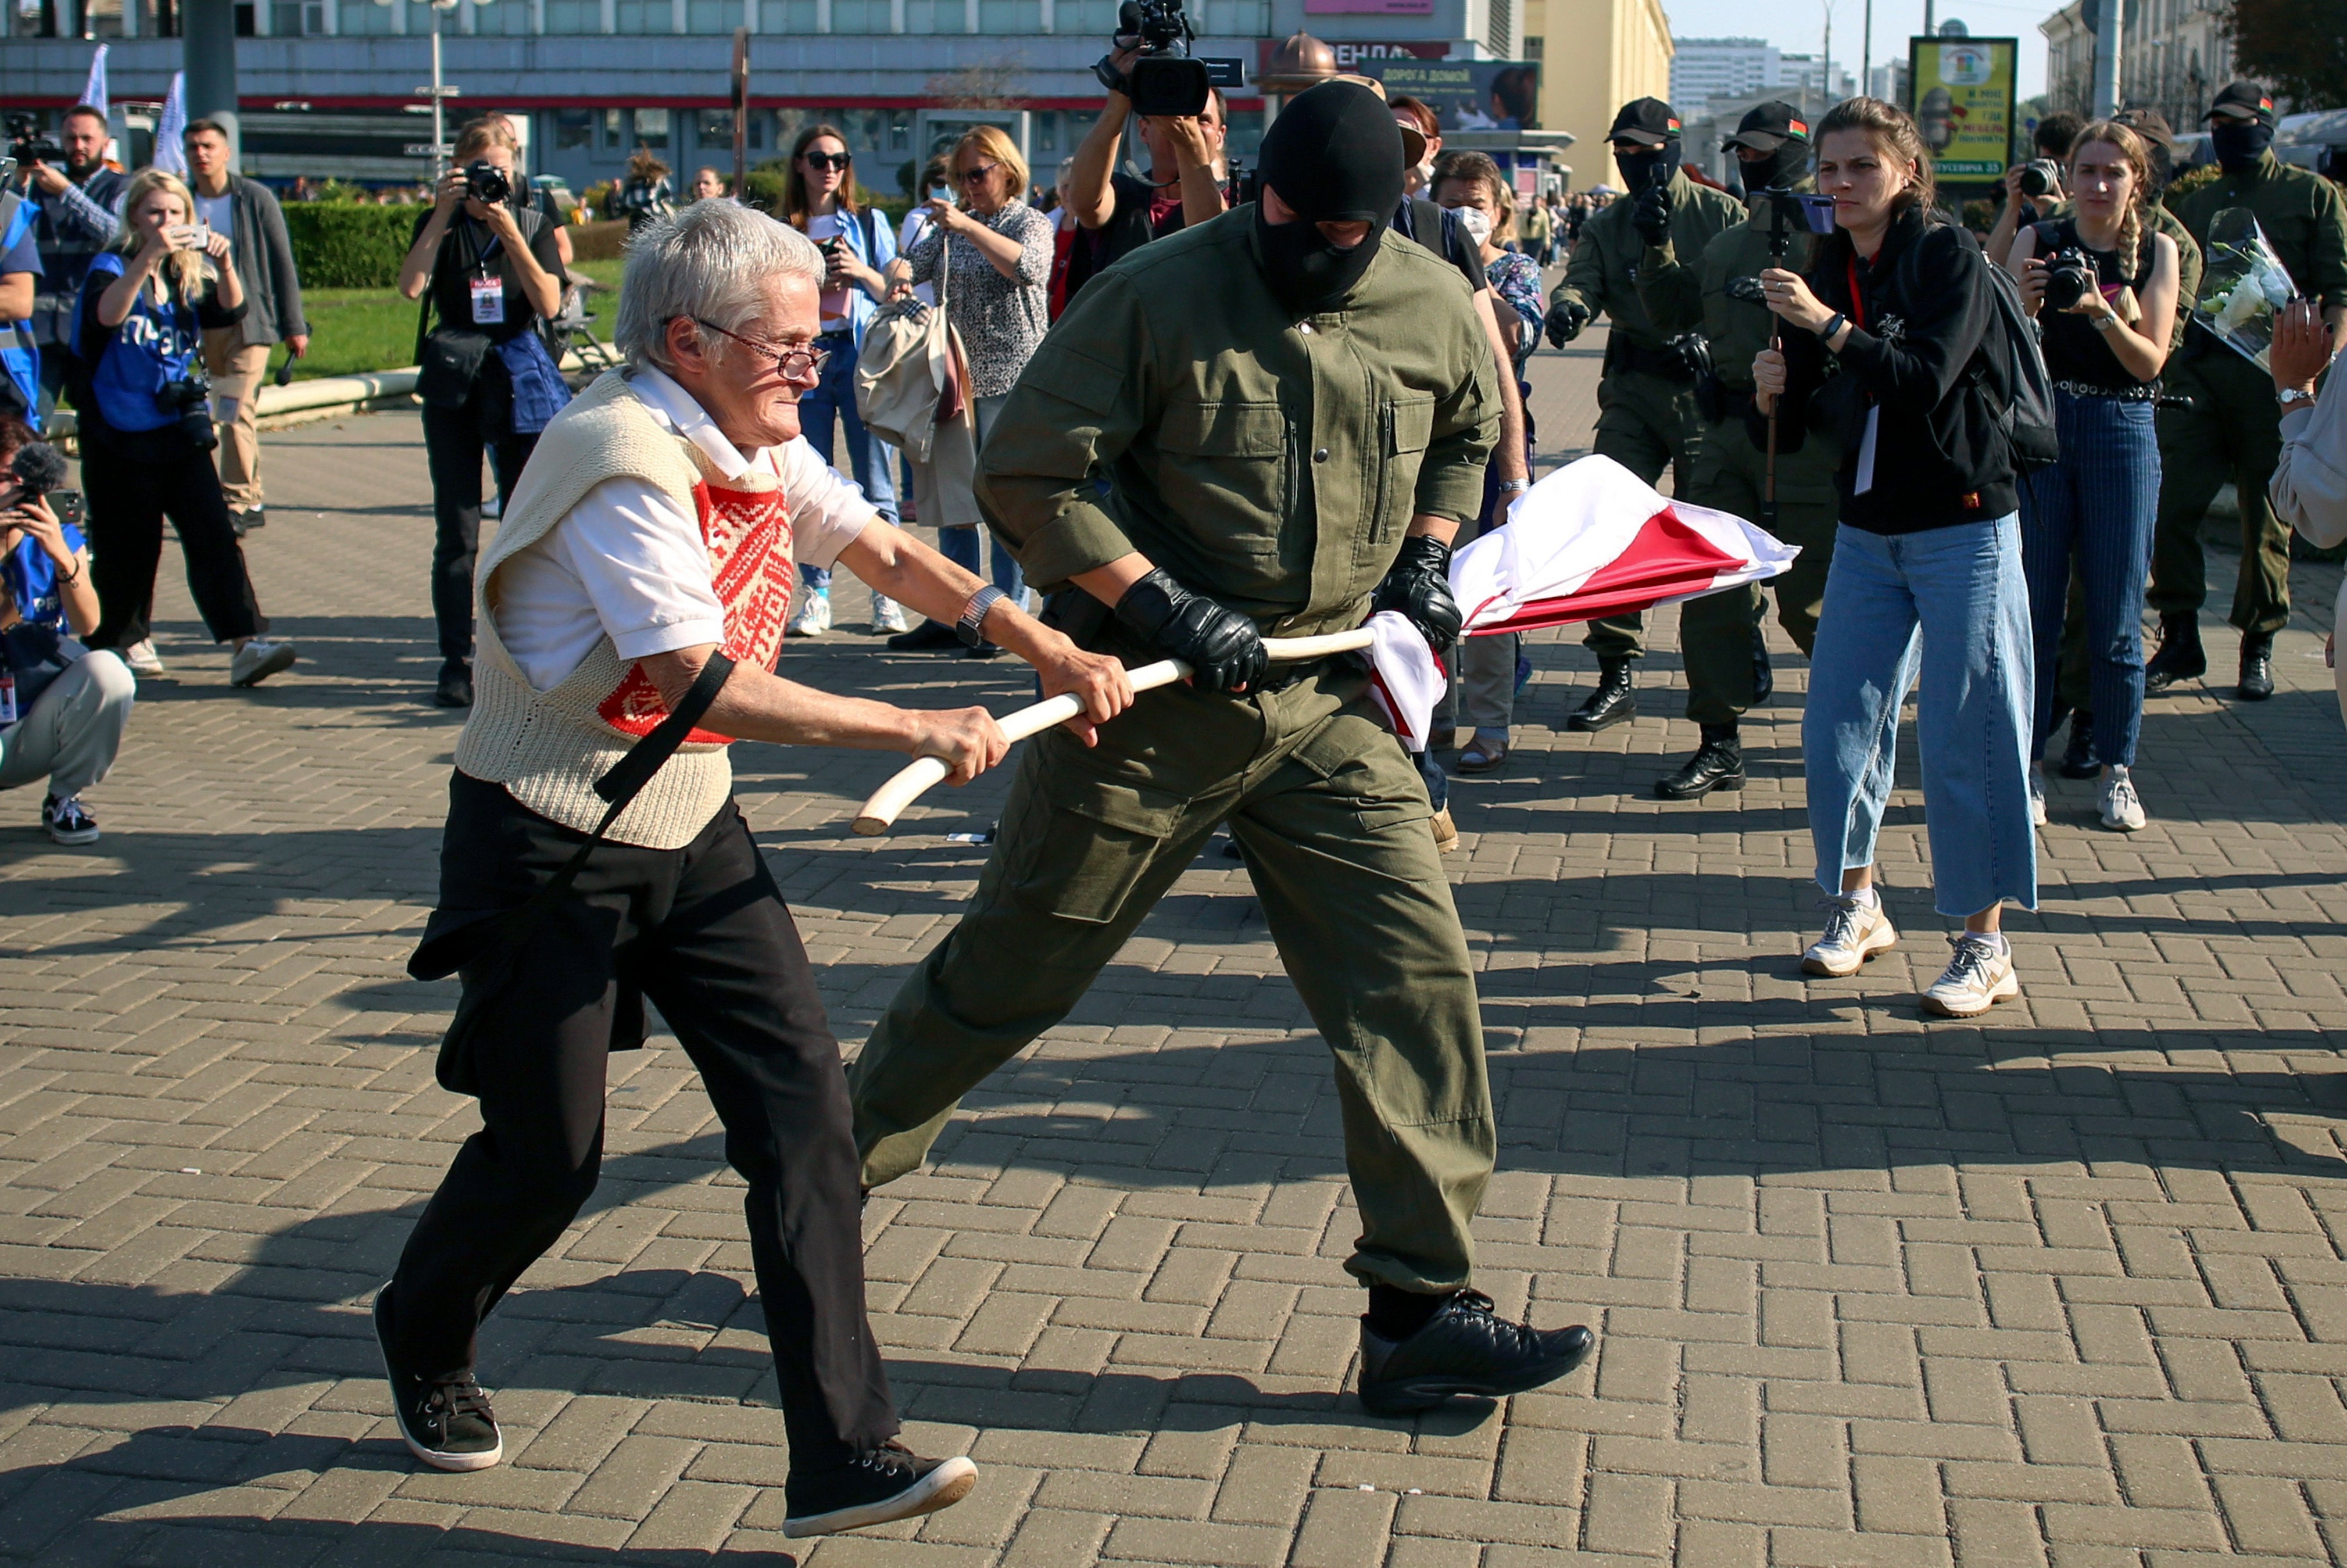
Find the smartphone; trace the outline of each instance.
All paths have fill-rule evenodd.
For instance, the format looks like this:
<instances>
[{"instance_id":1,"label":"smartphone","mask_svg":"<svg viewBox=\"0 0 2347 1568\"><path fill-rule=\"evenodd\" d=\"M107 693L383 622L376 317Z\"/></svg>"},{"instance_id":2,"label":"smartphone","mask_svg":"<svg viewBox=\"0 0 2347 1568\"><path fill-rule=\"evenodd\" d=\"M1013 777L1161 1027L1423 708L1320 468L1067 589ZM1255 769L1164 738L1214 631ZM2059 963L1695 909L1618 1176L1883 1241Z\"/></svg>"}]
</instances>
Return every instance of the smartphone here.
<instances>
[{"instance_id":1,"label":"smartphone","mask_svg":"<svg viewBox=\"0 0 2347 1568\"><path fill-rule=\"evenodd\" d=\"M85 527L87 513L86 502L82 491L69 489L60 489L50 492L47 497L48 503L61 523L79 528Z\"/></svg>"},{"instance_id":2,"label":"smartphone","mask_svg":"<svg viewBox=\"0 0 2347 1568\"><path fill-rule=\"evenodd\" d=\"M946 200L950 199L950 190L946 187L941 185L931 187L928 193L928 199L934 200Z\"/></svg>"},{"instance_id":3,"label":"smartphone","mask_svg":"<svg viewBox=\"0 0 2347 1568\"><path fill-rule=\"evenodd\" d=\"M203 245L208 230L202 225L191 223L169 225L164 231L167 241L173 250L199 249Z\"/></svg>"}]
</instances>

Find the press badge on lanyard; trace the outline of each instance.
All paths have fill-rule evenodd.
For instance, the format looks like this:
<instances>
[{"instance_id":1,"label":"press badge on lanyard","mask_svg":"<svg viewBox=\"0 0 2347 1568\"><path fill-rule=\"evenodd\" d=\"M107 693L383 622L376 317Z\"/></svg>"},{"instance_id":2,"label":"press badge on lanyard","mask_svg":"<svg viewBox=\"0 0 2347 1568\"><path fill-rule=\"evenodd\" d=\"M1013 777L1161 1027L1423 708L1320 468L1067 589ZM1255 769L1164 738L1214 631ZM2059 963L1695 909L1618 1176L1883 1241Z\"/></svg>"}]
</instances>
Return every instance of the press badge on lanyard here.
<instances>
[{"instance_id":1,"label":"press badge on lanyard","mask_svg":"<svg viewBox=\"0 0 2347 1568\"><path fill-rule=\"evenodd\" d=\"M505 320L503 282L500 275L477 275L469 279L472 323L477 325L503 324Z\"/></svg>"}]
</instances>

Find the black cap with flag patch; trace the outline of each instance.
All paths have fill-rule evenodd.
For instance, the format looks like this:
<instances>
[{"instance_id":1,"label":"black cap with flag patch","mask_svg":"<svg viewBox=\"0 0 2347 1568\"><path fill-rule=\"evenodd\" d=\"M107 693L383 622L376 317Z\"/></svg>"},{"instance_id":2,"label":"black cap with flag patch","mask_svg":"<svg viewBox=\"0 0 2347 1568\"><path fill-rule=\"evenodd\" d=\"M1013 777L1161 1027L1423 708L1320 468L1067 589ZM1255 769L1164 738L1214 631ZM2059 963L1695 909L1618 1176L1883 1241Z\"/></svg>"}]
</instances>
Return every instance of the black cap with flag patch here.
<instances>
[{"instance_id":1,"label":"black cap with flag patch","mask_svg":"<svg viewBox=\"0 0 2347 1568\"><path fill-rule=\"evenodd\" d=\"M2260 85L2251 80L2240 79L2229 83L2216 95L2207 118L2254 119L2270 128L2278 122L2271 97Z\"/></svg>"},{"instance_id":2,"label":"black cap with flag patch","mask_svg":"<svg viewBox=\"0 0 2347 1568\"><path fill-rule=\"evenodd\" d=\"M1780 100L1770 100L1754 106L1741 119L1736 132L1722 140L1723 149L1745 147L1758 152L1772 152L1789 140L1809 141L1810 134L1809 125L1795 107Z\"/></svg>"},{"instance_id":3,"label":"black cap with flag patch","mask_svg":"<svg viewBox=\"0 0 2347 1568\"><path fill-rule=\"evenodd\" d=\"M1681 121L1670 105L1654 97L1642 97L1627 104L1620 110L1608 134L1609 142L1629 141L1643 147L1659 147L1682 136Z\"/></svg>"}]
</instances>

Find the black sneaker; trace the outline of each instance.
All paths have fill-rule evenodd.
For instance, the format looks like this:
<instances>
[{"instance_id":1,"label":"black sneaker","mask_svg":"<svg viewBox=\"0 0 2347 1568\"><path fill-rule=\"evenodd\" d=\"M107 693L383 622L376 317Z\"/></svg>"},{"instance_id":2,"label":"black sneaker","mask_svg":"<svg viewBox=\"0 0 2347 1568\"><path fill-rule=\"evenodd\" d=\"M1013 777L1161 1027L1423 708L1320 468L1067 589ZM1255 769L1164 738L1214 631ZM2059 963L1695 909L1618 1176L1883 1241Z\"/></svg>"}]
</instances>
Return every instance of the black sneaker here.
<instances>
[{"instance_id":1,"label":"black sneaker","mask_svg":"<svg viewBox=\"0 0 2347 1568\"><path fill-rule=\"evenodd\" d=\"M2242 701L2266 701L2273 695L2275 688L2272 677L2271 652L2273 639L2270 634L2244 636L2241 646L2239 677L2236 695Z\"/></svg>"},{"instance_id":2,"label":"black sneaker","mask_svg":"<svg viewBox=\"0 0 2347 1568\"><path fill-rule=\"evenodd\" d=\"M793 1538L811 1537L868 1527L938 1512L965 1499L977 1485L978 1469L967 1456L935 1460L916 1456L894 1439L848 1464L805 1477L794 1468L786 1481L784 1535Z\"/></svg>"},{"instance_id":3,"label":"black sneaker","mask_svg":"<svg viewBox=\"0 0 2347 1568\"><path fill-rule=\"evenodd\" d=\"M932 620L926 620L913 630L887 638L886 645L892 651L960 651L965 647L954 628Z\"/></svg>"},{"instance_id":4,"label":"black sneaker","mask_svg":"<svg viewBox=\"0 0 2347 1568\"><path fill-rule=\"evenodd\" d=\"M1594 1349L1594 1336L1582 1325L1545 1331L1498 1319L1491 1298L1469 1288L1451 1295L1419 1330L1398 1342L1383 1339L1362 1322L1359 1395L1363 1406L1377 1415L1399 1415L1432 1409L1456 1395L1495 1398L1541 1387L1570 1373L1585 1360Z\"/></svg>"},{"instance_id":5,"label":"black sneaker","mask_svg":"<svg viewBox=\"0 0 2347 1568\"><path fill-rule=\"evenodd\" d=\"M395 1351L390 1281L374 1297L373 1320L402 1436L413 1454L426 1464L445 1471L469 1472L493 1467L502 1460L502 1438L487 1396L470 1373L428 1382L403 1368Z\"/></svg>"},{"instance_id":6,"label":"black sneaker","mask_svg":"<svg viewBox=\"0 0 2347 1568\"><path fill-rule=\"evenodd\" d=\"M41 809L41 819L44 829L54 842L65 845L84 845L97 842L101 835L95 818L77 797L60 797L46 795Z\"/></svg>"}]
</instances>

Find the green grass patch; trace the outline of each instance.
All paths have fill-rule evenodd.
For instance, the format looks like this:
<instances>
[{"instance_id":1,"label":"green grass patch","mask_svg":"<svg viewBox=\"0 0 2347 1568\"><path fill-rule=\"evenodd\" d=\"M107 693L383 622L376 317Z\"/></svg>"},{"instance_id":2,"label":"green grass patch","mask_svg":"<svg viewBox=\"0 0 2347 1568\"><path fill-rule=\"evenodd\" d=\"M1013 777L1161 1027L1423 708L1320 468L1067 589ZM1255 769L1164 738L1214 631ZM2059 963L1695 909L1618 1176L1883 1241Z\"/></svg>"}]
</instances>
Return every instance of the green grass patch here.
<instances>
[{"instance_id":1,"label":"green grass patch","mask_svg":"<svg viewBox=\"0 0 2347 1568\"><path fill-rule=\"evenodd\" d=\"M313 335L310 354L295 364L296 380L369 373L413 365L418 303L402 299L395 289L321 289L303 292L303 302ZM605 286L591 296L597 335L608 343L621 262L612 260L579 261L576 269ZM282 364L286 351L279 349L272 364Z\"/></svg>"}]
</instances>

